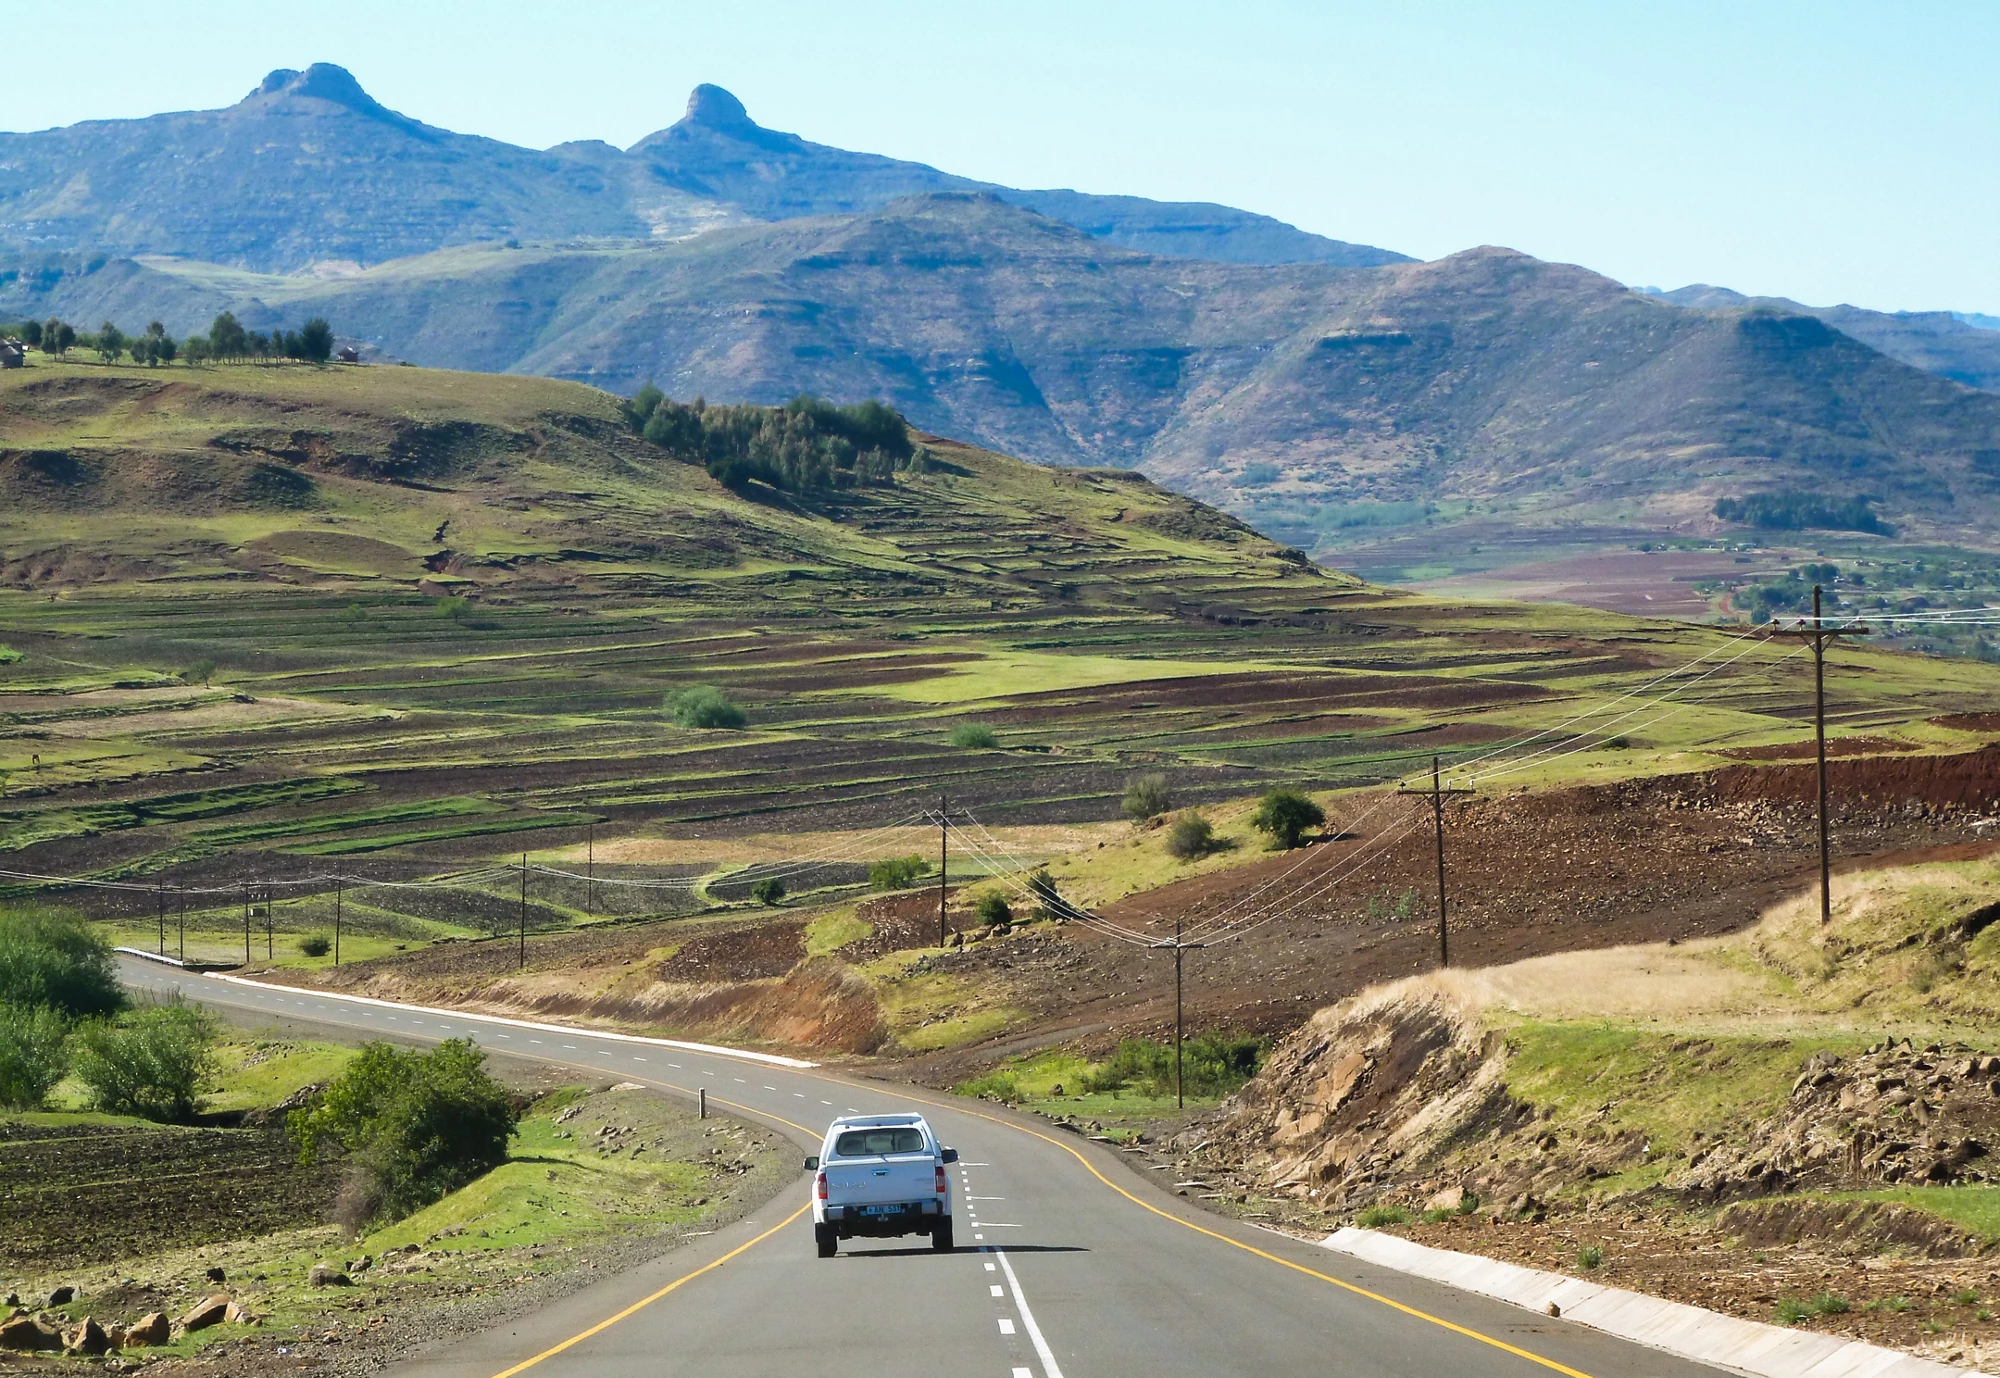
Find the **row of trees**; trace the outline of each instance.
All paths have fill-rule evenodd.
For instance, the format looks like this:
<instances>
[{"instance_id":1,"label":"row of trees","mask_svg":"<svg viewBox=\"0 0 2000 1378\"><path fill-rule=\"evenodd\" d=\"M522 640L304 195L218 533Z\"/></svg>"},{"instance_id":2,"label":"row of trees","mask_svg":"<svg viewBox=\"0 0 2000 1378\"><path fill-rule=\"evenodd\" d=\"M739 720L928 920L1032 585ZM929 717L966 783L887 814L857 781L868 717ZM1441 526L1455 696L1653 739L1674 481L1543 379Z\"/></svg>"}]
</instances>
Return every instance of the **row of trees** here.
<instances>
[{"instance_id":1,"label":"row of trees","mask_svg":"<svg viewBox=\"0 0 2000 1378\"><path fill-rule=\"evenodd\" d=\"M183 360L191 365L210 361L289 360L323 364L333 357L334 332L324 317L313 317L296 330L273 329L269 332L246 330L231 312L218 315L207 333L177 341L159 321L150 322L142 335L130 335L108 319L92 334L58 318L0 326L0 335L11 335L53 357L66 358L72 350L94 352L104 363L115 363L128 355L136 363L152 366Z\"/></svg>"},{"instance_id":2,"label":"row of trees","mask_svg":"<svg viewBox=\"0 0 2000 1378\"><path fill-rule=\"evenodd\" d=\"M905 419L892 408L874 399L844 407L804 394L781 407L707 405L699 396L691 404L674 403L649 382L628 404L628 415L647 440L684 462L701 464L720 481L739 491L755 482L791 492L888 482L896 471L929 468L932 462L928 449L912 441Z\"/></svg>"}]
</instances>

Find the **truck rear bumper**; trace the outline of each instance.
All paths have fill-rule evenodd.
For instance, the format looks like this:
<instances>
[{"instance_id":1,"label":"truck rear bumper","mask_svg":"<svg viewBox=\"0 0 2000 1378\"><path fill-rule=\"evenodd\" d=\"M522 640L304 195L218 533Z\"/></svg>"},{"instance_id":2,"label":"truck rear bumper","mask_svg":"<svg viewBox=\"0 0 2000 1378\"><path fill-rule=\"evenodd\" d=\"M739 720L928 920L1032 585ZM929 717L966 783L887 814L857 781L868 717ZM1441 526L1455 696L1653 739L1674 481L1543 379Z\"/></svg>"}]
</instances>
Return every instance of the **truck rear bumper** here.
<instances>
[{"instance_id":1,"label":"truck rear bumper","mask_svg":"<svg viewBox=\"0 0 2000 1378\"><path fill-rule=\"evenodd\" d=\"M824 1222L835 1229L841 1237L891 1237L912 1234L929 1234L934 1223L947 1217L936 1200L900 1204L890 1208L876 1207L872 1208L831 1206L825 1207Z\"/></svg>"}]
</instances>

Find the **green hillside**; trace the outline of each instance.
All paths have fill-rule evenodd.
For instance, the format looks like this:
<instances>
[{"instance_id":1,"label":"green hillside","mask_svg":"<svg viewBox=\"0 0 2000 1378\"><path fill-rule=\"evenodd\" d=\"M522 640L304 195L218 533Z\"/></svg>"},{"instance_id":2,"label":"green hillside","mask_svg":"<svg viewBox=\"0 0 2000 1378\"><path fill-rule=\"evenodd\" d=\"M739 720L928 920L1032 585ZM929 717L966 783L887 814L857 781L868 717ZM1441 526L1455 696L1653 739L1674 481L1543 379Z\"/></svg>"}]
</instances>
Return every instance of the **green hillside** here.
<instances>
[{"instance_id":1,"label":"green hillside","mask_svg":"<svg viewBox=\"0 0 2000 1378\"><path fill-rule=\"evenodd\" d=\"M1519 782L1607 778L1720 763L1716 749L1796 740L1810 678L1787 647L1724 643L1721 632L1564 608L1448 603L1395 594L1321 571L1231 519L1125 472L1049 469L927 436L922 466L824 490L732 489L636 433L619 399L571 382L381 367L236 366L160 369L70 364L0 374L0 860L10 870L183 880L308 875L337 865L411 877L531 851L575 859L579 843L653 838L638 875L715 873L720 889L587 896L581 883L535 895L535 924L744 899L727 838L770 833L803 851L950 799L995 826L1065 828L1110 820L1137 774L1164 772L1182 804L1238 798L1282 781L1320 789L1367 784L1490 749L1634 690L1704 651L1715 671L1683 706L1611 721ZM1836 730L1931 749L1981 740L1931 718L1990 706L2000 669L1855 650L1835 672ZM506 883L441 908L416 891L352 907L382 944L517 922L517 898ZM743 731L676 726L664 701L695 684L717 687L745 711ZM850 842L848 860L789 878L794 892L860 883L871 844ZM995 746L950 745L967 722L991 728Z\"/></svg>"}]
</instances>

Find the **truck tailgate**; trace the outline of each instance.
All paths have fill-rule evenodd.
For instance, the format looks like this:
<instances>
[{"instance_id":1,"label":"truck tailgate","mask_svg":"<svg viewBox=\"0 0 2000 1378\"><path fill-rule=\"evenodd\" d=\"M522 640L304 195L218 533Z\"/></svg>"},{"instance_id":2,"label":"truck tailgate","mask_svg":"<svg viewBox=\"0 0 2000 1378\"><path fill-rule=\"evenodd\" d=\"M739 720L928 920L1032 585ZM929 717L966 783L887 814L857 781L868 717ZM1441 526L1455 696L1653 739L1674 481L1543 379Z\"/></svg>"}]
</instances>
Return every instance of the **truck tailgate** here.
<instances>
[{"instance_id":1,"label":"truck tailgate","mask_svg":"<svg viewBox=\"0 0 2000 1378\"><path fill-rule=\"evenodd\" d=\"M827 1176L829 1205L849 1205L912 1202L935 1195L935 1162L930 1154L837 1160L823 1168Z\"/></svg>"}]
</instances>

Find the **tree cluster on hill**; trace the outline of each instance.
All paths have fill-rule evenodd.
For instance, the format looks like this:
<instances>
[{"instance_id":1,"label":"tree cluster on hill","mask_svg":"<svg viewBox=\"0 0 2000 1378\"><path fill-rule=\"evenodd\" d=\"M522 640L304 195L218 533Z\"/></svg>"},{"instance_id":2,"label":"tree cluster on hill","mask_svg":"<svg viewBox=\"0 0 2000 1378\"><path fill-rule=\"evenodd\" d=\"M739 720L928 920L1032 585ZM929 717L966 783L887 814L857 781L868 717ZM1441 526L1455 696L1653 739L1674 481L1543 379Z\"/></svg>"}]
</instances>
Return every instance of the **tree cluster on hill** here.
<instances>
[{"instance_id":1,"label":"tree cluster on hill","mask_svg":"<svg viewBox=\"0 0 2000 1378\"><path fill-rule=\"evenodd\" d=\"M0 338L11 335L53 357L66 357L73 348L92 351L105 363L114 363L127 356L135 363L151 366L173 363L178 359L194 365L211 361L288 360L323 364L332 358L335 334L326 319L314 316L296 330L247 331L231 312L224 312L216 318L209 331L177 342L160 321L151 321L141 335L130 335L108 319L94 332L84 332L59 318L0 325Z\"/></svg>"},{"instance_id":2,"label":"tree cluster on hill","mask_svg":"<svg viewBox=\"0 0 2000 1378\"><path fill-rule=\"evenodd\" d=\"M701 464L718 480L739 491L754 482L790 492L889 482L895 472L929 468L930 451L912 441L906 421L896 410L874 399L843 407L803 393L782 407L708 405L701 397L688 404L674 402L649 383L628 403L628 413L646 440L685 462Z\"/></svg>"},{"instance_id":3,"label":"tree cluster on hill","mask_svg":"<svg viewBox=\"0 0 2000 1378\"><path fill-rule=\"evenodd\" d=\"M1802 529L1846 530L1893 536L1896 531L1871 510L1875 499L1863 496L1842 499L1803 490L1752 494L1739 498L1721 498L1714 504L1713 515L1722 520L1767 529L1797 530Z\"/></svg>"}]
</instances>

